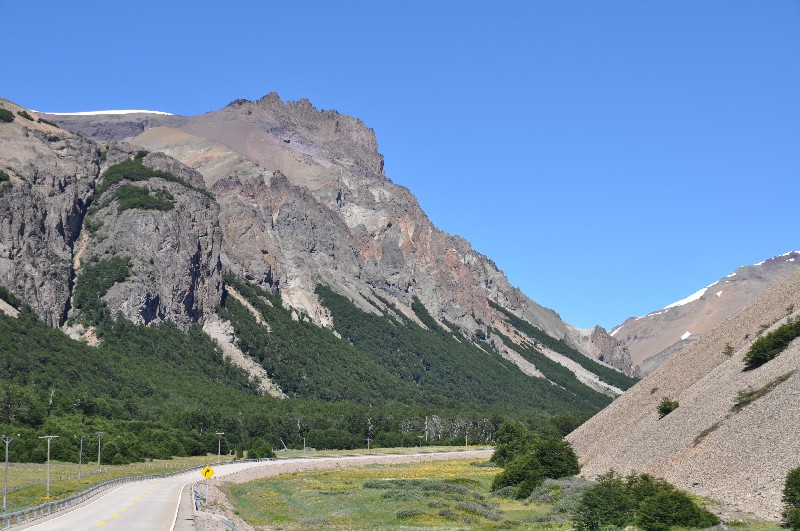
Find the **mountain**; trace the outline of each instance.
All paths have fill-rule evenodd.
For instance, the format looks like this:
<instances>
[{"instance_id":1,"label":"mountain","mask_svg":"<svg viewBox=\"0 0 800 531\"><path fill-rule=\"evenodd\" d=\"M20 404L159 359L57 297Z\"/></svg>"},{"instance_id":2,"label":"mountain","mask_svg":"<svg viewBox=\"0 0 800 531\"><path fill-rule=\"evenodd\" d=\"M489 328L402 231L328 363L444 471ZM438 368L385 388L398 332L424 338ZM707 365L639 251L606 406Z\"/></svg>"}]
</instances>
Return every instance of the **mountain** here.
<instances>
[{"instance_id":1,"label":"mountain","mask_svg":"<svg viewBox=\"0 0 800 531\"><path fill-rule=\"evenodd\" d=\"M356 118L314 108L307 100L283 102L274 92L257 101L237 100L221 110L192 117L150 114L54 116L61 126L100 143L127 141L150 150L162 152L197 170L220 205L223 232L222 263L233 272L278 294L288 304L308 314L315 323L331 327L330 315L315 293L317 284L327 284L365 310L381 313L369 300L373 291L393 302L408 317L413 297L417 297L439 322L448 321L472 334L482 332L496 345L502 342L491 330L500 329L518 345L523 338L507 326L505 317L489 305L490 300L573 348L632 375L632 368L625 349L600 331L581 331L563 322L555 312L539 305L512 286L492 261L473 250L467 241L436 229L407 189L393 183L383 174L383 160L373 131Z\"/></svg>"},{"instance_id":2,"label":"mountain","mask_svg":"<svg viewBox=\"0 0 800 531\"><path fill-rule=\"evenodd\" d=\"M727 318L778 281L795 271L800 265L800 252L796 251L780 255L753 265L741 267L731 274L683 299L642 317L632 317L612 329L611 335L621 343L630 354L633 364L639 368L642 374L649 374L668 359L696 341L706 332Z\"/></svg>"},{"instance_id":3,"label":"mountain","mask_svg":"<svg viewBox=\"0 0 800 531\"><path fill-rule=\"evenodd\" d=\"M800 332L797 322L800 317L800 271L794 270L673 356L646 378L568 436L579 456L585 474L592 476L614 469L624 474L632 471L647 472L663 477L680 487L766 518L778 519L781 511L781 491L788 470L800 464L800 409L796 406L800 392L800 340L788 341ZM777 357L760 366L747 369L744 360L748 352L779 342L778 328L789 347L776 349ZM664 398L677 402L677 408L660 419L658 408Z\"/></svg>"},{"instance_id":4,"label":"mountain","mask_svg":"<svg viewBox=\"0 0 800 531\"><path fill-rule=\"evenodd\" d=\"M587 355L604 357L630 369L627 353L601 330L578 331L510 285L497 266L462 239L435 229L410 192L386 178L374 133L356 119L270 95L257 102L238 100L222 110L195 117L139 112L47 117L0 99L0 299L4 376L0 392L8 396L0 423L31 430L43 423L109 422L133 437L136 421L176 435L190 429L195 439L178 446L192 449L212 422L242 443L279 445L311 432L330 445L356 446L380 424L384 444L401 443L423 429L439 441L465 431L488 442L501 419L524 416L565 427L603 408L637 380ZM122 447L119 460L133 459L142 453ZM86 385L79 375L91 372L93 385ZM45 415L35 404L51 404ZM104 377L116 385L102 387Z\"/></svg>"}]
</instances>

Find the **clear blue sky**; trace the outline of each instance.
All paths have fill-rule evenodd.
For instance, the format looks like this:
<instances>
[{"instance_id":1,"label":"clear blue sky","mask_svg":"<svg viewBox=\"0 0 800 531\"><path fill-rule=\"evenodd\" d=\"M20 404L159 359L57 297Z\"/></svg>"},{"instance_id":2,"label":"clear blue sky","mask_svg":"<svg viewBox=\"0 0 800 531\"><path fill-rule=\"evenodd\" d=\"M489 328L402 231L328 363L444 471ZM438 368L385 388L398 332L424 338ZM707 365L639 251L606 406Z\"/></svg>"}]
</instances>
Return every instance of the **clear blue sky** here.
<instances>
[{"instance_id":1,"label":"clear blue sky","mask_svg":"<svg viewBox=\"0 0 800 531\"><path fill-rule=\"evenodd\" d=\"M462 236L495 261L524 292L577 326L612 325L678 300L740 266L800 248L800 2L796 1L492 1L347 2L197 1L80 2L4 0L2 6L0 95L34 109L55 112L139 107L187 115L218 109L237 97L254 99L275 90L285 99L308 98L318 107L356 115L376 130L389 178L410 188L437 227Z\"/></svg>"}]
</instances>

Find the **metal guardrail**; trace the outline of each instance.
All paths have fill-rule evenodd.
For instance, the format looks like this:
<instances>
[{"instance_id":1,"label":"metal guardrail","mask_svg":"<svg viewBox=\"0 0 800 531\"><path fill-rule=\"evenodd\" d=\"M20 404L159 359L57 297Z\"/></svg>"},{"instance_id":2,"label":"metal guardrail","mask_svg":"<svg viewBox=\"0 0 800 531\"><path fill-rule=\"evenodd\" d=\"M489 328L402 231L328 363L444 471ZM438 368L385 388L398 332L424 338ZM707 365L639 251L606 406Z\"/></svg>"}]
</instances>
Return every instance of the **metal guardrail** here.
<instances>
[{"instance_id":1,"label":"metal guardrail","mask_svg":"<svg viewBox=\"0 0 800 531\"><path fill-rule=\"evenodd\" d=\"M33 507L0 516L0 522L4 530L45 517L86 501L101 492L116 486L133 482L170 477L197 470L201 470L204 466L197 466L166 473L123 477L101 483L85 491L66 498L49 502ZM246 459L230 461L215 464L225 464L270 461L277 460L274 458L264 458L260 459ZM194 490L196 504L199 500L196 490ZM198 511L201 507L196 505Z\"/></svg>"},{"instance_id":2,"label":"metal guardrail","mask_svg":"<svg viewBox=\"0 0 800 531\"><path fill-rule=\"evenodd\" d=\"M37 506L6 514L0 517L0 521L5 529L31 522L84 502L101 492L122 484L153 479L165 478L201 469L203 467L194 467L167 473L125 477L107 481L99 484L85 491L66 498L45 503Z\"/></svg>"}]
</instances>

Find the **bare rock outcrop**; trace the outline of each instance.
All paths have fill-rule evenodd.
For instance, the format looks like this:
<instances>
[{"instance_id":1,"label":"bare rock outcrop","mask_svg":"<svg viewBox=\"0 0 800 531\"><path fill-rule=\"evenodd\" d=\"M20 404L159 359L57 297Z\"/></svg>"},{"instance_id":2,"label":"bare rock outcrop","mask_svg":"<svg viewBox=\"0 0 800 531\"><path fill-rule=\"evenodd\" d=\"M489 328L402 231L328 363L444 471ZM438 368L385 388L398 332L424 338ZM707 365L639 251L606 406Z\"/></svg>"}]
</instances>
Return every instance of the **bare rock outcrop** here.
<instances>
[{"instance_id":1,"label":"bare rock outcrop","mask_svg":"<svg viewBox=\"0 0 800 531\"><path fill-rule=\"evenodd\" d=\"M140 161L144 167L167 172L179 180L154 177L133 183L123 180L103 190L93 198L95 206L89 214L90 237L81 258L83 262L98 262L114 257L128 259L129 273L123 282L115 283L102 297L113 316L120 315L133 322L145 324L170 321L184 330L194 323L202 323L220 302L222 294L221 263L220 259L222 233L219 226L219 205L202 189L193 185L203 185L202 180L195 171L162 154L148 154ZM126 207L121 204L123 187L142 189L152 196L163 196L170 205L163 210L144 207ZM107 162L111 164L134 158L138 150L132 146L112 144L107 155ZM81 278L79 270L78 282L91 280Z\"/></svg>"},{"instance_id":2,"label":"bare rock outcrop","mask_svg":"<svg viewBox=\"0 0 800 531\"><path fill-rule=\"evenodd\" d=\"M0 185L0 283L33 308L42 321L52 326L59 326L65 321L72 280L72 251L81 227L85 210L99 172L99 159L96 145L73 134L47 124L25 119L16 113L25 109L5 100L0 100L2 107L13 112L17 118L12 123L0 123L0 169L10 176L10 181ZM38 118L35 113L28 113L34 118Z\"/></svg>"}]
</instances>

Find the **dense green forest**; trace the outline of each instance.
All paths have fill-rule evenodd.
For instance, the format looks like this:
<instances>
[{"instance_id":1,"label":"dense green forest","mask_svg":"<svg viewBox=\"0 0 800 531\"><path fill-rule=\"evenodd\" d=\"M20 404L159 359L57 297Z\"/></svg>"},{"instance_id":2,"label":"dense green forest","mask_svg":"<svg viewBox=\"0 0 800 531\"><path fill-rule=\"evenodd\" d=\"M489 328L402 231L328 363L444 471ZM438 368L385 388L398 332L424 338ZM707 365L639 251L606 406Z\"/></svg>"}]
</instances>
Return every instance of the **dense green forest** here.
<instances>
[{"instance_id":1,"label":"dense green forest","mask_svg":"<svg viewBox=\"0 0 800 531\"><path fill-rule=\"evenodd\" d=\"M361 312L345 299L322 287L318 291L331 307L343 338L301 319L295 321L276 296L229 276L225 278L261 312L270 331L232 297L226 297L217 312L234 325L241 349L259 359L290 398L283 400L261 395L245 373L225 360L216 344L197 327L184 332L167 323L148 327L111 319L104 307L88 303L91 296L101 295L107 286L91 286L89 278L102 283L126 275L125 263L87 263L95 275L80 275L76 287L76 303L96 327L101 344L93 348L41 323L31 311L3 289L0 296L22 311L17 319L0 313L0 433L22 433L22 437L11 446L12 461L44 461L45 447L38 435L60 435L52 444L52 458L77 461L78 436L103 431L102 461L112 463L216 451L216 431L224 431L223 451L248 450L264 454L269 448L302 447L302 438L316 448L353 448L366 446L366 437L376 446L411 446L427 439L429 444L463 444L465 432L471 443L489 443L503 420L518 419L565 435L606 403L590 393L575 393L543 381L526 377L497 355L474 346L464 338L438 327L419 304L414 309L430 329L426 330L403 317L381 317ZM96 452L96 438L90 437L84 445L85 457Z\"/></svg>"},{"instance_id":2,"label":"dense green forest","mask_svg":"<svg viewBox=\"0 0 800 531\"><path fill-rule=\"evenodd\" d=\"M637 379L595 361L582 354L560 339L555 339L531 324L517 317L509 311L489 300L490 305L505 316L507 321L518 330L524 333L533 340L538 342L552 350L565 356L597 375L605 382L623 390L627 390L637 383Z\"/></svg>"}]
</instances>

